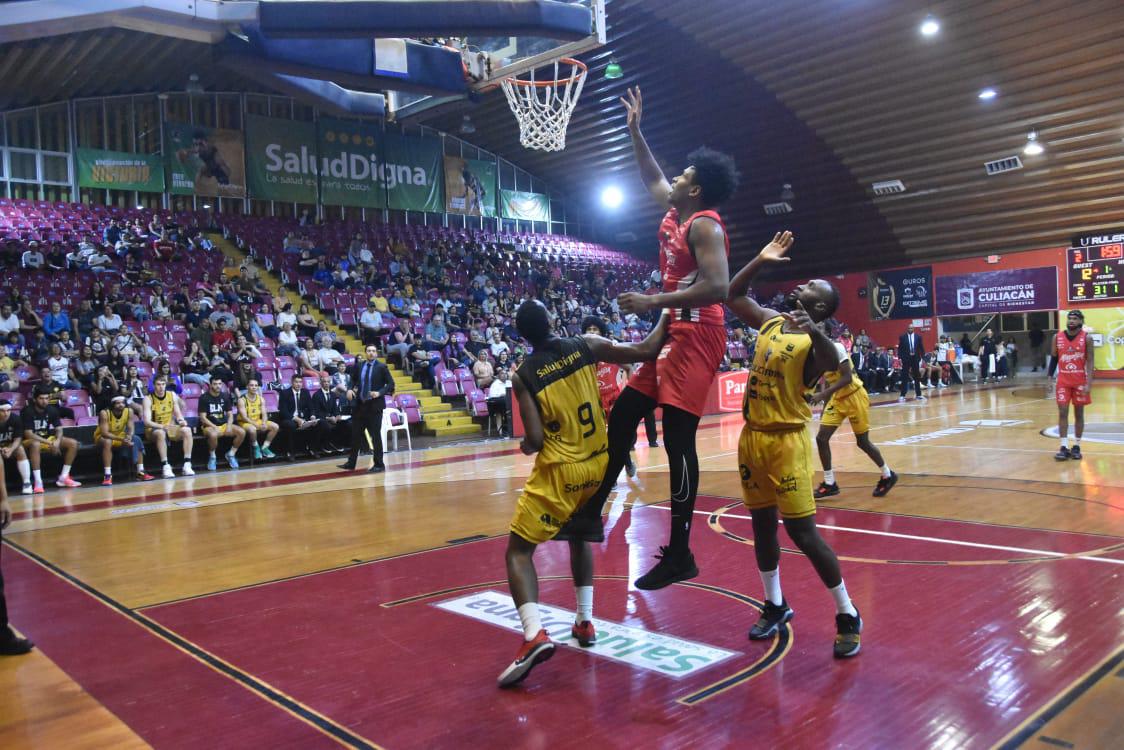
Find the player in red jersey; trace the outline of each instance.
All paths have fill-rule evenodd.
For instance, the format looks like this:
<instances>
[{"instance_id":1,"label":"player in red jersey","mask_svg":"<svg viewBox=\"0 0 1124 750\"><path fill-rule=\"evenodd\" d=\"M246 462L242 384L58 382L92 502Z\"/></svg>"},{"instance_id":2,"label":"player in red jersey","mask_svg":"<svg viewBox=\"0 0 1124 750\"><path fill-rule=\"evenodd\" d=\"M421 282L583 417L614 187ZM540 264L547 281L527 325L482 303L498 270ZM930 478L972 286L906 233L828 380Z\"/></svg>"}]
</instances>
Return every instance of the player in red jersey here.
<instances>
[{"instance_id":1,"label":"player in red jersey","mask_svg":"<svg viewBox=\"0 0 1124 750\"><path fill-rule=\"evenodd\" d=\"M1078 460L1082 458L1080 443L1084 427L1084 407L1091 402L1091 389L1094 371L1094 344L1083 329L1084 315L1079 309L1068 312L1066 329L1058 332L1053 343L1052 362L1057 368L1056 399L1058 406L1058 430L1061 446L1054 458L1059 461L1071 459ZM1068 445L1068 415L1071 402L1074 408L1075 443L1071 450Z\"/></svg>"},{"instance_id":2,"label":"player in red jersey","mask_svg":"<svg viewBox=\"0 0 1124 750\"><path fill-rule=\"evenodd\" d=\"M729 242L721 219L715 209L735 192L739 176L731 157L703 147L688 155L686 170L669 182L652 155L640 129L643 105L638 87L621 100L625 108L635 156L643 180L654 199L667 210L659 228L661 293L649 295L627 291L617 298L622 312L642 315L657 309L670 318L669 334L657 361L641 364L623 390L610 415L608 470L599 490L575 516L565 534L590 541L602 541L601 510L618 477L643 416L658 405L663 409L664 443L669 465L672 508L670 540L658 556L660 563L635 582L638 588L651 590L694 577L699 573L688 544L699 478L695 436L709 388L725 352L727 338L723 305L729 287Z\"/></svg>"},{"instance_id":3,"label":"player in red jersey","mask_svg":"<svg viewBox=\"0 0 1124 750\"><path fill-rule=\"evenodd\" d=\"M629 374L628 365L620 365L609 362L597 362L597 378L602 408L607 420L612 408L620 394ZM609 338L609 334L606 324L602 319L592 315L584 318L581 327L584 333ZM636 477L637 470L630 452L626 457L624 467L629 477Z\"/></svg>"}]
</instances>

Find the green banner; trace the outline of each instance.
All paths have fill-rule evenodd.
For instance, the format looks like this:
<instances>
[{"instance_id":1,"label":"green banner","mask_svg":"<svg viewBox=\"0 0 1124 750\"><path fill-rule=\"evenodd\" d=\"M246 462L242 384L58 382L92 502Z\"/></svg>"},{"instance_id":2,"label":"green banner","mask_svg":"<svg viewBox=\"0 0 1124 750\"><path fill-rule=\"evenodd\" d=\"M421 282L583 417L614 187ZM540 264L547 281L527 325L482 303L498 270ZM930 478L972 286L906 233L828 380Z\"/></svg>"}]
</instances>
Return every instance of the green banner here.
<instances>
[{"instance_id":1,"label":"green banner","mask_svg":"<svg viewBox=\"0 0 1124 750\"><path fill-rule=\"evenodd\" d=\"M503 218L543 222L550 222L550 217L549 199L546 195L528 192L505 190L500 190L501 214Z\"/></svg>"},{"instance_id":2,"label":"green banner","mask_svg":"<svg viewBox=\"0 0 1124 750\"><path fill-rule=\"evenodd\" d=\"M239 131L216 129L183 123L170 122L165 124L164 143L165 165L168 175L168 193L214 197L245 197L245 170L243 134Z\"/></svg>"},{"instance_id":3,"label":"green banner","mask_svg":"<svg viewBox=\"0 0 1124 750\"><path fill-rule=\"evenodd\" d=\"M386 133L382 175L387 191L388 208L439 213L444 210L445 202L442 188L443 160L441 140L434 138L415 138Z\"/></svg>"},{"instance_id":4,"label":"green banner","mask_svg":"<svg viewBox=\"0 0 1124 750\"><path fill-rule=\"evenodd\" d=\"M312 123L246 115L246 178L249 195L256 199L312 204L317 202L317 179L316 126Z\"/></svg>"},{"instance_id":5,"label":"green banner","mask_svg":"<svg viewBox=\"0 0 1124 750\"><path fill-rule=\"evenodd\" d=\"M319 151L320 183L321 200L323 204L377 208L386 208L386 191L380 177L382 131L377 125L324 118L319 121L317 146Z\"/></svg>"},{"instance_id":6,"label":"green banner","mask_svg":"<svg viewBox=\"0 0 1124 750\"><path fill-rule=\"evenodd\" d=\"M446 201L445 212L473 216L496 217L496 205L497 166L494 161L480 161L451 156L444 156Z\"/></svg>"},{"instance_id":7,"label":"green banner","mask_svg":"<svg viewBox=\"0 0 1124 750\"><path fill-rule=\"evenodd\" d=\"M131 190L146 192L164 192L164 172L160 154L149 155L83 148L78 148L76 154L79 187Z\"/></svg>"}]
</instances>

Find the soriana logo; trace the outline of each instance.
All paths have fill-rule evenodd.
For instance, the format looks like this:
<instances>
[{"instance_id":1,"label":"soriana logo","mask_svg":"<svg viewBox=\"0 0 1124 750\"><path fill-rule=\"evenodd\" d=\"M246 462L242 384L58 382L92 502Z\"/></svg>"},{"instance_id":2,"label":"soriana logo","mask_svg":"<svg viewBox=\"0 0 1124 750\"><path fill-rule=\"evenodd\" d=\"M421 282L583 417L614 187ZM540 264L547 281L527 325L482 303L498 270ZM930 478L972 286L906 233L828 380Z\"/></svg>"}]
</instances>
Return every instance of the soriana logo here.
<instances>
[{"instance_id":1,"label":"soriana logo","mask_svg":"<svg viewBox=\"0 0 1124 750\"><path fill-rule=\"evenodd\" d=\"M717 378L719 410L725 412L737 412L741 411L748 375L746 370L723 373Z\"/></svg>"}]
</instances>

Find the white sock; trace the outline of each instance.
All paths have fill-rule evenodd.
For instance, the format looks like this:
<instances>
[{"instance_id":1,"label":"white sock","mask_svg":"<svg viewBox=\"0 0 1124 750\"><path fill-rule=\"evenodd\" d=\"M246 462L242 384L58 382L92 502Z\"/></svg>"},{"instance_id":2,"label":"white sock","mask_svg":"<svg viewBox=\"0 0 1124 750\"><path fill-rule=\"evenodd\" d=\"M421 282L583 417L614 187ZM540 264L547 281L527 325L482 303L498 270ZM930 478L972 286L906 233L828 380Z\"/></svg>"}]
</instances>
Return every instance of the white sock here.
<instances>
[{"instance_id":1,"label":"white sock","mask_svg":"<svg viewBox=\"0 0 1124 750\"><path fill-rule=\"evenodd\" d=\"M30 461L26 459L17 461L17 467L23 483L26 484L30 483L31 470L30 467Z\"/></svg>"},{"instance_id":2,"label":"white sock","mask_svg":"<svg viewBox=\"0 0 1124 750\"><path fill-rule=\"evenodd\" d=\"M37 485L42 485L41 470L33 470L34 483Z\"/></svg>"},{"instance_id":3,"label":"white sock","mask_svg":"<svg viewBox=\"0 0 1124 750\"><path fill-rule=\"evenodd\" d=\"M1075 447L1079 447L1081 441L1081 437L1076 437L1074 441L1074 445Z\"/></svg>"},{"instance_id":4,"label":"white sock","mask_svg":"<svg viewBox=\"0 0 1124 750\"><path fill-rule=\"evenodd\" d=\"M837 609L837 613L857 616L857 611L853 605L845 587L845 583L841 580L839 585L829 590L835 601Z\"/></svg>"},{"instance_id":5,"label":"white sock","mask_svg":"<svg viewBox=\"0 0 1124 750\"><path fill-rule=\"evenodd\" d=\"M105 477L109 477L112 475L112 471L110 467L104 467L104 475Z\"/></svg>"},{"instance_id":6,"label":"white sock","mask_svg":"<svg viewBox=\"0 0 1124 750\"><path fill-rule=\"evenodd\" d=\"M270 440L266 440L264 443L262 443L260 447L264 450L270 446L271 442Z\"/></svg>"},{"instance_id":7,"label":"white sock","mask_svg":"<svg viewBox=\"0 0 1124 750\"><path fill-rule=\"evenodd\" d=\"M577 605L576 620L579 623L592 620L593 604L593 586L576 586L575 589Z\"/></svg>"},{"instance_id":8,"label":"white sock","mask_svg":"<svg viewBox=\"0 0 1124 750\"><path fill-rule=\"evenodd\" d=\"M830 485L835 484L835 476L833 470L824 470L824 482Z\"/></svg>"},{"instance_id":9,"label":"white sock","mask_svg":"<svg viewBox=\"0 0 1124 750\"><path fill-rule=\"evenodd\" d=\"M891 470L885 462L880 468L881 474L883 478L889 478L892 474Z\"/></svg>"},{"instance_id":10,"label":"white sock","mask_svg":"<svg viewBox=\"0 0 1124 750\"><path fill-rule=\"evenodd\" d=\"M143 462L138 462L136 465L136 471L141 474L145 473L145 471Z\"/></svg>"},{"instance_id":11,"label":"white sock","mask_svg":"<svg viewBox=\"0 0 1124 750\"><path fill-rule=\"evenodd\" d=\"M190 460L186 460L183 465L186 469L187 468L191 467L191 462Z\"/></svg>"},{"instance_id":12,"label":"white sock","mask_svg":"<svg viewBox=\"0 0 1124 750\"><path fill-rule=\"evenodd\" d=\"M209 455L212 459L216 458L216 452L214 451L210 451Z\"/></svg>"},{"instance_id":13,"label":"white sock","mask_svg":"<svg viewBox=\"0 0 1124 750\"><path fill-rule=\"evenodd\" d=\"M70 465L63 465L60 473L59 478L62 479L68 477L70 473L71 467Z\"/></svg>"},{"instance_id":14,"label":"white sock","mask_svg":"<svg viewBox=\"0 0 1124 750\"><path fill-rule=\"evenodd\" d=\"M1064 448L1068 448L1068 437L1062 437L1061 440L1061 447Z\"/></svg>"},{"instance_id":15,"label":"white sock","mask_svg":"<svg viewBox=\"0 0 1124 750\"><path fill-rule=\"evenodd\" d=\"M771 571L759 571L764 586L765 594L765 598L770 602L778 606L783 603L783 599L779 575L779 567Z\"/></svg>"},{"instance_id":16,"label":"white sock","mask_svg":"<svg viewBox=\"0 0 1124 750\"><path fill-rule=\"evenodd\" d=\"M526 641L532 641L537 635L542 628L539 610L536 602L528 602L518 608L518 613L523 626L524 636Z\"/></svg>"}]
</instances>

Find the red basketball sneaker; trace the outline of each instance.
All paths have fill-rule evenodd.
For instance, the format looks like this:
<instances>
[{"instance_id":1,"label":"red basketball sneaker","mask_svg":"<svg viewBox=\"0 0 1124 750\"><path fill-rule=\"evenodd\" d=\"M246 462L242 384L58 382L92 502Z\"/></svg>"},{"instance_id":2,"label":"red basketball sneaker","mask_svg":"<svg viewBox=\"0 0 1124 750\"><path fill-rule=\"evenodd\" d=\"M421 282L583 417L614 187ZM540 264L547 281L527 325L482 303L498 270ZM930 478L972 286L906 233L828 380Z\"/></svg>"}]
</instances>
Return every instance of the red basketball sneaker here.
<instances>
[{"instance_id":1,"label":"red basketball sneaker","mask_svg":"<svg viewBox=\"0 0 1124 750\"><path fill-rule=\"evenodd\" d=\"M550 659L555 650L555 645L550 639L546 631L542 628L532 641L524 641L514 660L501 674L498 679L498 687L512 687L525 679L535 665Z\"/></svg>"},{"instance_id":2,"label":"red basketball sneaker","mask_svg":"<svg viewBox=\"0 0 1124 750\"><path fill-rule=\"evenodd\" d=\"M576 623L572 626L571 635L579 644L582 647L589 647L593 645L597 642L597 635L595 627L591 621L586 620L580 623Z\"/></svg>"}]
</instances>

